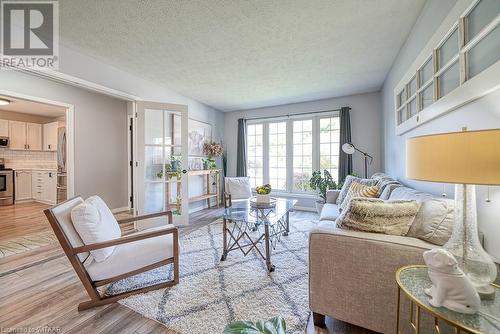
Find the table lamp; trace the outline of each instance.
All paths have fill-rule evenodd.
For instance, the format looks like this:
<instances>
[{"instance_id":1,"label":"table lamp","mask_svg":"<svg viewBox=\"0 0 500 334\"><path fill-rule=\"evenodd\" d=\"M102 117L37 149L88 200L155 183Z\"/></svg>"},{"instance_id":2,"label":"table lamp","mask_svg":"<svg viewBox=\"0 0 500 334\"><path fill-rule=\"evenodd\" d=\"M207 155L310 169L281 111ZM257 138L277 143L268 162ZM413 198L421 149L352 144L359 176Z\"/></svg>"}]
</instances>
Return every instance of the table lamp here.
<instances>
[{"instance_id":1,"label":"table lamp","mask_svg":"<svg viewBox=\"0 0 500 334\"><path fill-rule=\"evenodd\" d=\"M453 231L449 240L443 247L455 256L461 268L470 279L478 292L483 297L490 296L494 291L490 284L495 280L497 273L496 266L490 255L485 252L479 240L477 222L475 185L500 185L500 129L473 131L465 130L461 132L448 133L422 136L408 139L406 143L406 174L407 178L416 180L455 184L455 206L454 217L455 221Z\"/></svg>"}]
</instances>

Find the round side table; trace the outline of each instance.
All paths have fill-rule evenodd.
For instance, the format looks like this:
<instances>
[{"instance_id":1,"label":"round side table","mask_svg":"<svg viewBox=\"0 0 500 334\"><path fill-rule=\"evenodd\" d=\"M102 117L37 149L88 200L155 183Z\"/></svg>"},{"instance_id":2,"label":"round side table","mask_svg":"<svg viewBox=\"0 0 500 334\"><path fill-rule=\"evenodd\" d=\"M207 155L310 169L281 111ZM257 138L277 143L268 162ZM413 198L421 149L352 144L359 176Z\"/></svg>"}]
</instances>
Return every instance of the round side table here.
<instances>
[{"instance_id":1,"label":"round side table","mask_svg":"<svg viewBox=\"0 0 500 334\"><path fill-rule=\"evenodd\" d=\"M440 323L445 322L454 328L456 333L496 333L500 333L500 287L496 285L492 284L495 288L495 298L491 300L482 300L480 311L473 315L464 314L452 311L443 307L436 308L429 304L429 297L425 294L424 289L429 288L432 284L427 272L427 267L423 265L414 265L400 268L396 274L396 279L398 288L397 303L397 333L399 334L400 324L400 313L401 291L406 295L410 302L409 314L410 324L416 334L420 334L421 320L421 311L424 310L434 317L434 328L436 333L441 333Z\"/></svg>"}]
</instances>

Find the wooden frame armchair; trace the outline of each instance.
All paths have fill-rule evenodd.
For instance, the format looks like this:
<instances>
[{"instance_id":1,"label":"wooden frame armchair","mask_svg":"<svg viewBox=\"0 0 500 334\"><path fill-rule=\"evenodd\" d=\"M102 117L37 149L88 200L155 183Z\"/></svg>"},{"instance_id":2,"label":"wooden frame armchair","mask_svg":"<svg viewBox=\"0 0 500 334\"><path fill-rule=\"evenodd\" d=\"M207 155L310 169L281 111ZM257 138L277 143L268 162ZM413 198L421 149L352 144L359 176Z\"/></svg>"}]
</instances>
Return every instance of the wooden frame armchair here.
<instances>
[{"instance_id":1,"label":"wooden frame armchair","mask_svg":"<svg viewBox=\"0 0 500 334\"><path fill-rule=\"evenodd\" d=\"M90 297L89 301L83 302L78 305L79 311L115 302L130 295L147 292L153 290L173 286L179 282L179 250L178 231L176 227L168 227L154 228L107 241L85 245L74 228L71 219L71 210L84 200L78 196L43 211L47 218L66 255ZM141 246L157 237L171 235L172 247L171 256L157 255L161 260L149 263L145 260L147 264L122 273L98 279L92 279L92 274L87 267L87 262L91 251L117 245L116 251L120 245L129 244L128 249L133 246L133 242L141 242ZM173 264L173 280L109 296L102 296L96 288L144 272L163 266L168 264ZM168 217L168 223L172 225L172 211L167 211L158 213L150 214L118 220L118 223L124 223L163 216ZM156 239L154 243L157 244L163 240Z\"/></svg>"}]
</instances>

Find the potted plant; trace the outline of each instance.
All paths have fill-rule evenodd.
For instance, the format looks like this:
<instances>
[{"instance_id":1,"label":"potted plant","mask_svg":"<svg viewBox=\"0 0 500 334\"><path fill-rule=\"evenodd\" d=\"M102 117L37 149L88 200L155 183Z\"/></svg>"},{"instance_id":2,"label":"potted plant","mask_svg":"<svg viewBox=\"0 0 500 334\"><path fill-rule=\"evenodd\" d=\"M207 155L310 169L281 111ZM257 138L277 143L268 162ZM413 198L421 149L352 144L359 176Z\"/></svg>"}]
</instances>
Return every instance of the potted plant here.
<instances>
[{"instance_id":1,"label":"potted plant","mask_svg":"<svg viewBox=\"0 0 500 334\"><path fill-rule=\"evenodd\" d=\"M333 179L330 173L325 169L322 176L321 170L314 171L309 181L309 184L311 188L318 191L320 198L316 202L316 208L319 215L326 201L326 196L327 190L333 189L337 189L338 187L336 183Z\"/></svg>"},{"instance_id":2,"label":"potted plant","mask_svg":"<svg viewBox=\"0 0 500 334\"><path fill-rule=\"evenodd\" d=\"M286 334L286 324L284 319L280 317L276 317L266 321L259 321L255 322L249 321L236 321L226 326L224 330L224 334Z\"/></svg>"},{"instance_id":3,"label":"potted plant","mask_svg":"<svg viewBox=\"0 0 500 334\"><path fill-rule=\"evenodd\" d=\"M269 203L270 201L270 193L272 189L270 184L264 184L266 185L258 186L256 188L256 193L257 193L256 197L256 201L259 203Z\"/></svg>"},{"instance_id":4,"label":"potted plant","mask_svg":"<svg viewBox=\"0 0 500 334\"><path fill-rule=\"evenodd\" d=\"M203 162L204 166L204 169L216 169L217 167L214 157L218 157L223 155L224 151L222 144L223 143L211 142L206 142L203 146L203 153L208 156L207 157Z\"/></svg>"}]
</instances>

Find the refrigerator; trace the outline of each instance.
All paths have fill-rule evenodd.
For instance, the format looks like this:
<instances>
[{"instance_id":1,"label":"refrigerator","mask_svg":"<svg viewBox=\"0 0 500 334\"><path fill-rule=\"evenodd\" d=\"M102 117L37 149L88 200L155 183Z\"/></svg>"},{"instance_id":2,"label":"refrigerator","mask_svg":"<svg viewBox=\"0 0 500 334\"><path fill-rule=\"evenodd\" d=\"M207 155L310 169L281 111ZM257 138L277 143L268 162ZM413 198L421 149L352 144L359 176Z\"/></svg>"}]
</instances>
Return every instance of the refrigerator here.
<instances>
[{"instance_id":1,"label":"refrigerator","mask_svg":"<svg viewBox=\"0 0 500 334\"><path fill-rule=\"evenodd\" d=\"M67 154L66 147L67 140L66 139L66 127L58 127L57 154L57 162L58 166L57 179L57 203L64 202L67 198L67 183L66 162L66 158Z\"/></svg>"}]
</instances>

